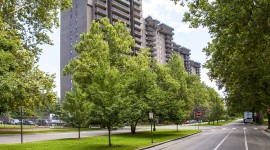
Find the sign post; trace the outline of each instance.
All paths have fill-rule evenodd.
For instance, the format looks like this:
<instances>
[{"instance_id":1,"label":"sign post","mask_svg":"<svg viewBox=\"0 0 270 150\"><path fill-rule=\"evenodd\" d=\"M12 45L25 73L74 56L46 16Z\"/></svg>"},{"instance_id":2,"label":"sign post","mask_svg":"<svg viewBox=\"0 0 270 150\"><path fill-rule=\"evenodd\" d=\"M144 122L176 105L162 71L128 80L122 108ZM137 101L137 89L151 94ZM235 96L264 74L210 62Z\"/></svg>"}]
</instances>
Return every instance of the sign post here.
<instances>
[{"instance_id":1,"label":"sign post","mask_svg":"<svg viewBox=\"0 0 270 150\"><path fill-rule=\"evenodd\" d=\"M268 129L270 129L270 105L267 109L267 110L268 116L267 114L268 118Z\"/></svg>"},{"instance_id":2,"label":"sign post","mask_svg":"<svg viewBox=\"0 0 270 150\"><path fill-rule=\"evenodd\" d=\"M201 112L199 111L198 110L197 115L198 127L198 131L199 129L199 119L201 116Z\"/></svg>"},{"instance_id":3,"label":"sign post","mask_svg":"<svg viewBox=\"0 0 270 150\"><path fill-rule=\"evenodd\" d=\"M23 143L23 127L22 126L23 122L22 118L23 114L24 109L23 111L24 107L25 106L21 106L19 107L20 115L20 119L21 125L20 123L21 129L21 143Z\"/></svg>"},{"instance_id":4,"label":"sign post","mask_svg":"<svg viewBox=\"0 0 270 150\"><path fill-rule=\"evenodd\" d=\"M153 132L152 128L153 120L153 113L151 112L149 112L149 118L151 121L151 141L153 145Z\"/></svg>"}]
</instances>

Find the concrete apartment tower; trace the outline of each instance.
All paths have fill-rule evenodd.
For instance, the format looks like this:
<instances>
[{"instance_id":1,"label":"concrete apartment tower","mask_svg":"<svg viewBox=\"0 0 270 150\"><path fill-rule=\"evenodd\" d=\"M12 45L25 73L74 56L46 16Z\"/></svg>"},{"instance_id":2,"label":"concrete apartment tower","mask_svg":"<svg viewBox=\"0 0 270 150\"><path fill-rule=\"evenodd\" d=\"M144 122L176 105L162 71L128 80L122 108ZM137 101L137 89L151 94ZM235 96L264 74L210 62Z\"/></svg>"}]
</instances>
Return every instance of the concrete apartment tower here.
<instances>
[{"instance_id":1,"label":"concrete apartment tower","mask_svg":"<svg viewBox=\"0 0 270 150\"><path fill-rule=\"evenodd\" d=\"M66 91L72 90L73 82L71 76L63 76L62 71L65 65L77 55L73 47L75 45L80 41L79 34L89 31L92 20L99 20L104 17L108 17L111 23L114 24L119 20L126 23L127 27L130 31L136 42L136 45L134 49L134 52L143 46L143 30L142 7L142 0L72 0L72 5L73 7L61 13L61 25L60 30L61 34L60 49L60 67L61 77L60 75L61 100L63 100Z\"/></svg>"}]
</instances>

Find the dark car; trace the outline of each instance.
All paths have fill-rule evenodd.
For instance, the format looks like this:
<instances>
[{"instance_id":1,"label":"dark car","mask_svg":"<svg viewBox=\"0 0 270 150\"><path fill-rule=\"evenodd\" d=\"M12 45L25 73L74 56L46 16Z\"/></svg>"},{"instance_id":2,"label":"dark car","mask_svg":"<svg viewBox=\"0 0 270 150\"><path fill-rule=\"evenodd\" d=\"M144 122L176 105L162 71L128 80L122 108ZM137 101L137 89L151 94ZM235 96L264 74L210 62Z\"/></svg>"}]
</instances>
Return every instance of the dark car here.
<instances>
[{"instance_id":1,"label":"dark car","mask_svg":"<svg viewBox=\"0 0 270 150\"><path fill-rule=\"evenodd\" d=\"M25 125L35 125L35 123L34 122L29 120L26 120L22 123Z\"/></svg>"}]
</instances>

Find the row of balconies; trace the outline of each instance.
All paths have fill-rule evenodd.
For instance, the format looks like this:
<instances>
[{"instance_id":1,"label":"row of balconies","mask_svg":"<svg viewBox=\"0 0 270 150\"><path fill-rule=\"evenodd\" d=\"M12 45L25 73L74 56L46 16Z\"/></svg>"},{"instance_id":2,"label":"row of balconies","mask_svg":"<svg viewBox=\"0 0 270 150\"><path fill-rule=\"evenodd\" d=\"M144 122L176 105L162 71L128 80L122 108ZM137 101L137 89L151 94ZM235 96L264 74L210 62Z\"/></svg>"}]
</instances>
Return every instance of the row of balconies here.
<instances>
[{"instance_id":1,"label":"row of balconies","mask_svg":"<svg viewBox=\"0 0 270 150\"><path fill-rule=\"evenodd\" d=\"M115 0L112 0L112 4L119 9L120 9L125 12L128 13L130 12L130 10L129 6L126 6L120 3Z\"/></svg>"},{"instance_id":2,"label":"row of balconies","mask_svg":"<svg viewBox=\"0 0 270 150\"><path fill-rule=\"evenodd\" d=\"M155 37L156 35L156 33L154 32L148 32L150 31L146 32L146 36L148 36Z\"/></svg>"},{"instance_id":3,"label":"row of balconies","mask_svg":"<svg viewBox=\"0 0 270 150\"><path fill-rule=\"evenodd\" d=\"M172 45L171 44L167 44L166 43L165 48L170 49L172 49Z\"/></svg>"},{"instance_id":4,"label":"row of balconies","mask_svg":"<svg viewBox=\"0 0 270 150\"><path fill-rule=\"evenodd\" d=\"M155 32L154 28L151 27L147 27L145 28L147 32Z\"/></svg>"},{"instance_id":5,"label":"row of balconies","mask_svg":"<svg viewBox=\"0 0 270 150\"><path fill-rule=\"evenodd\" d=\"M128 20L130 17L129 13L126 13L118 9L114 8L112 8L112 12L118 15L119 16L124 18Z\"/></svg>"},{"instance_id":6,"label":"row of balconies","mask_svg":"<svg viewBox=\"0 0 270 150\"><path fill-rule=\"evenodd\" d=\"M152 42L148 42L147 41L146 46L151 47L155 47L156 45L156 43Z\"/></svg>"},{"instance_id":7,"label":"row of balconies","mask_svg":"<svg viewBox=\"0 0 270 150\"><path fill-rule=\"evenodd\" d=\"M173 37L170 35L166 35L165 38L169 40L173 40Z\"/></svg>"},{"instance_id":8,"label":"row of balconies","mask_svg":"<svg viewBox=\"0 0 270 150\"><path fill-rule=\"evenodd\" d=\"M96 8L96 14L100 14L101 16L106 17L107 16L107 12L106 9Z\"/></svg>"},{"instance_id":9,"label":"row of balconies","mask_svg":"<svg viewBox=\"0 0 270 150\"><path fill-rule=\"evenodd\" d=\"M96 4L95 2L96 7L97 7L101 8L106 9L107 7L106 1L104 2L100 0L96 0Z\"/></svg>"},{"instance_id":10,"label":"row of balconies","mask_svg":"<svg viewBox=\"0 0 270 150\"><path fill-rule=\"evenodd\" d=\"M130 21L120 17L114 14L112 15L113 19L122 21L123 22L127 24L128 25L130 25Z\"/></svg>"},{"instance_id":11,"label":"row of balconies","mask_svg":"<svg viewBox=\"0 0 270 150\"><path fill-rule=\"evenodd\" d=\"M150 36L147 36L146 39L147 41L154 42L156 41L156 39Z\"/></svg>"}]
</instances>

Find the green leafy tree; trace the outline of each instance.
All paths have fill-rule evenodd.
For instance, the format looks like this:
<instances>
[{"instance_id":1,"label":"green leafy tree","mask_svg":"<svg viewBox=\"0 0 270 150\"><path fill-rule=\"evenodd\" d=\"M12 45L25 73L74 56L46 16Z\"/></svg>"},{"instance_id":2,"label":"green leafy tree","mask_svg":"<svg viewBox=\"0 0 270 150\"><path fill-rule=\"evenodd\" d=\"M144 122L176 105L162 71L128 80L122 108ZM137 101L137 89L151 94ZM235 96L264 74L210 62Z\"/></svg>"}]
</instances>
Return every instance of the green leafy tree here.
<instances>
[{"instance_id":1,"label":"green leafy tree","mask_svg":"<svg viewBox=\"0 0 270 150\"><path fill-rule=\"evenodd\" d=\"M228 94L227 103L231 109L237 112L249 111L258 112L262 117L261 110L265 111L270 104L270 89L269 70L267 66L270 62L268 55L270 50L270 30L269 21L270 15L269 11L270 7L270 2L265 0L247 1L236 0L232 1L221 0L217 1L209 2L206 0L199 0L201 1L188 2L189 12L185 14L184 21L189 22L191 26L196 28L200 26L207 27L213 39L204 50L209 59L204 66L210 70L209 74L212 79L216 80L219 86L224 88ZM239 108L240 105L243 108Z\"/></svg>"},{"instance_id":2,"label":"green leafy tree","mask_svg":"<svg viewBox=\"0 0 270 150\"><path fill-rule=\"evenodd\" d=\"M148 50L144 50L136 56L130 57L132 58L127 61L128 64L127 69L125 72L125 81L126 81L125 85L126 87L124 93L125 93L127 98L126 102L128 106L125 110L126 117L125 120L128 125L130 125L131 129L131 133L135 133L136 132L136 128L138 121L145 118L147 113L149 112L149 107L147 101L150 99L146 96L149 95L152 91L153 87L155 84L154 75L151 71L150 65L151 61Z\"/></svg>"},{"instance_id":3,"label":"green leafy tree","mask_svg":"<svg viewBox=\"0 0 270 150\"><path fill-rule=\"evenodd\" d=\"M74 47L78 54L78 57L71 61L64 69L64 74L70 74L81 90L85 93L87 93L87 99L93 103L94 113L101 125L108 129L109 139L109 146L111 146L111 131L113 128L122 126L124 118L124 111L127 107L125 102L124 85L124 72L126 68L126 60L130 59L130 55L132 52L131 47L135 45L135 42L126 29L125 24L119 22L114 26L110 24L108 18L104 18L98 22L93 21L89 32L81 35L81 40L79 44Z\"/></svg>"},{"instance_id":4,"label":"green leafy tree","mask_svg":"<svg viewBox=\"0 0 270 150\"><path fill-rule=\"evenodd\" d=\"M61 119L66 123L73 127L79 128L78 129L78 138L80 138L80 131L81 127L84 127L88 123L90 118L90 114L92 107L91 102L86 100L86 94L81 91L83 90L81 90L75 86L74 85L73 91L69 92L66 93L63 103L63 106L61 111L60 118Z\"/></svg>"},{"instance_id":5,"label":"green leafy tree","mask_svg":"<svg viewBox=\"0 0 270 150\"><path fill-rule=\"evenodd\" d=\"M53 27L59 27L59 10L63 11L64 10L71 5L71 0L47 0L43 1L29 0L0 0L1 5L0 8L0 18L9 25L5 27L8 30L16 30L19 37L24 48L33 52L35 55L42 51L36 46L39 44L52 44L52 42L47 34L48 32L52 32Z\"/></svg>"},{"instance_id":6,"label":"green leafy tree","mask_svg":"<svg viewBox=\"0 0 270 150\"><path fill-rule=\"evenodd\" d=\"M1 84L0 88L1 92L0 96L1 98L0 113L3 113L7 111L17 111L19 106L25 106L26 114L33 115L33 109L39 106L44 106L47 102L49 103L55 100L55 93L53 92L54 84L54 75L50 75L39 70L36 64L33 53L25 50L21 44L21 39L17 34L17 30L8 30L7 28L9 25L3 21L0 16L0 53L1 53L0 60L2 64L0 68L0 72Z\"/></svg>"}]
</instances>

